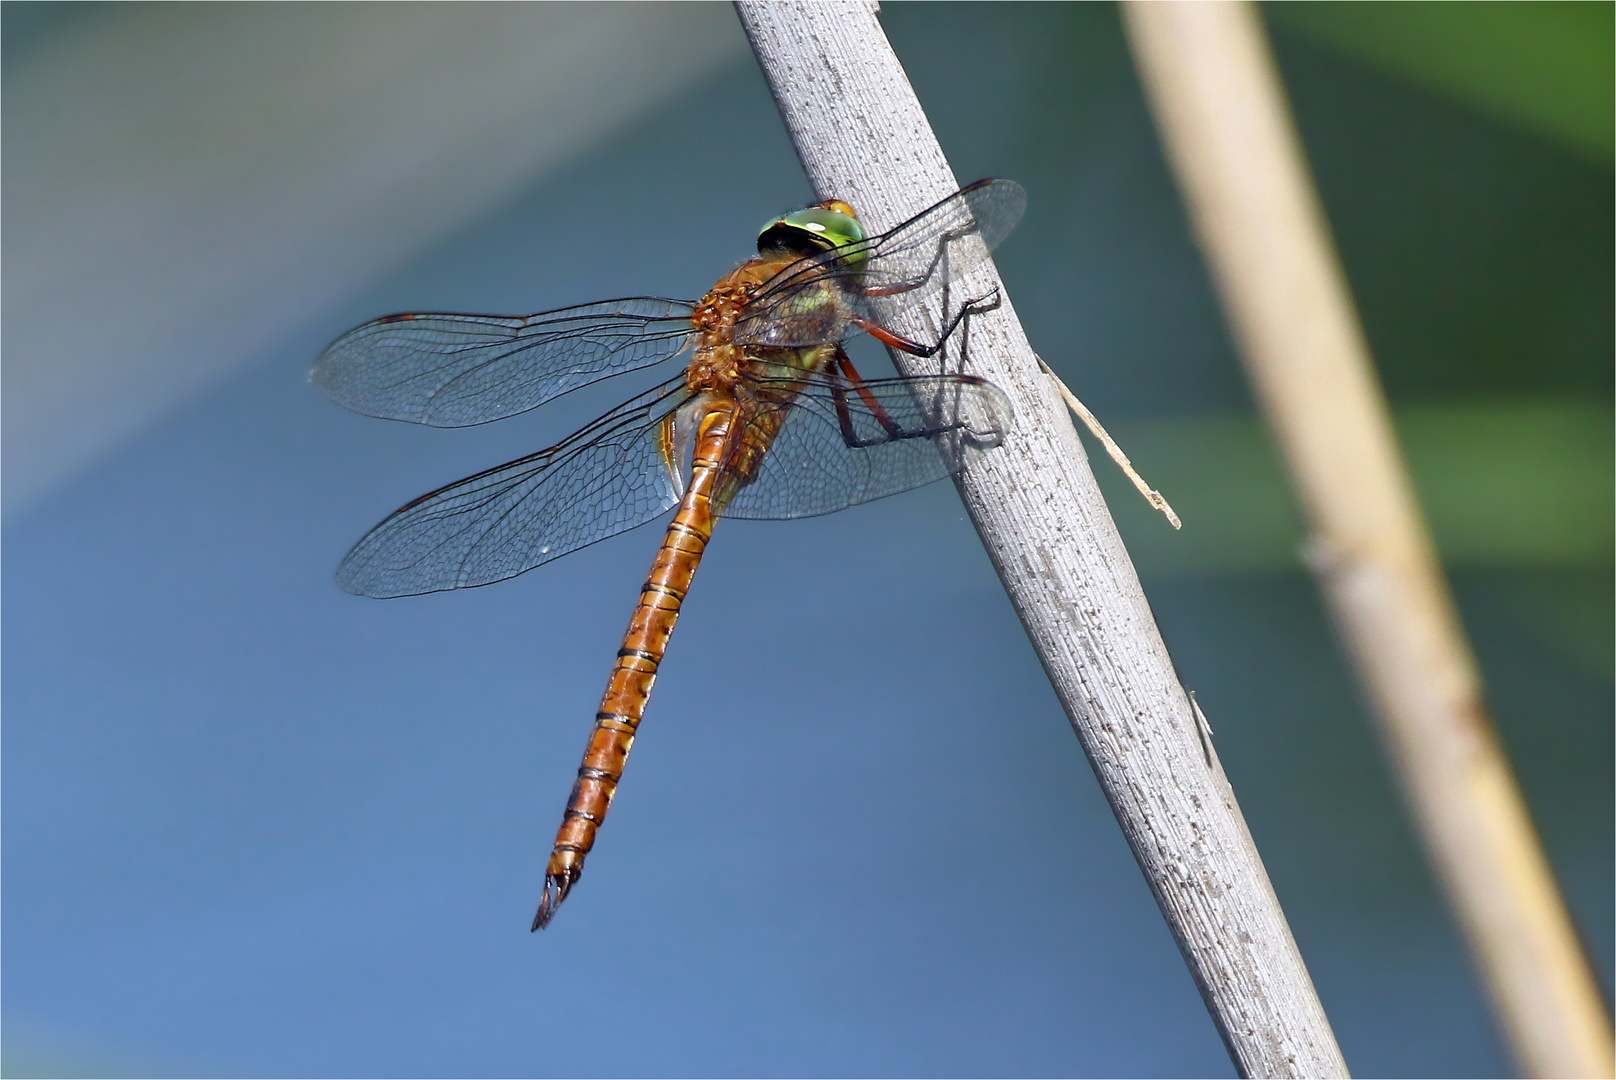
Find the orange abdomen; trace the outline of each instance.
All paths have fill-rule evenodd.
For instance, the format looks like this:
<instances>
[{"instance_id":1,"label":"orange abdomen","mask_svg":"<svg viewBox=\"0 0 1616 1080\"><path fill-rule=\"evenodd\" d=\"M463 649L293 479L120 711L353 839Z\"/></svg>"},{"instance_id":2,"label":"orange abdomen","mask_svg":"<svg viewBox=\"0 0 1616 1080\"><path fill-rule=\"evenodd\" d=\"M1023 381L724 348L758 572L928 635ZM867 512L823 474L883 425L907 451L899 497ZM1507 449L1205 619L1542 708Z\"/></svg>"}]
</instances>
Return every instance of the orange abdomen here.
<instances>
[{"instance_id":1,"label":"orange abdomen","mask_svg":"<svg viewBox=\"0 0 1616 1080\"><path fill-rule=\"evenodd\" d=\"M631 618L610 678L548 863L543 895L531 929L545 927L579 876L620 779L665 649L718 514L714 502L737 408L733 399L712 404L701 420L692 457L691 480L679 509L668 528Z\"/></svg>"}]
</instances>

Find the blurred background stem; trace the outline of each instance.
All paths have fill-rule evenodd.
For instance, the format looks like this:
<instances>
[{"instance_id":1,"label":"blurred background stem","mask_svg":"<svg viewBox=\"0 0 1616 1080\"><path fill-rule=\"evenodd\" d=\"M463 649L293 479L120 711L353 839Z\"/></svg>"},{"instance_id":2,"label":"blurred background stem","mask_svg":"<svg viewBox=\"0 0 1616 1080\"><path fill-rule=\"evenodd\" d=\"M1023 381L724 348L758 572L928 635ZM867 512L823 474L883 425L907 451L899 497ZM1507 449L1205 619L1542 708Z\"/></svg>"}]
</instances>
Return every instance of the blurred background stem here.
<instances>
[{"instance_id":1,"label":"blurred background stem","mask_svg":"<svg viewBox=\"0 0 1616 1080\"><path fill-rule=\"evenodd\" d=\"M1164 144L1257 397L1279 442L1312 531L1307 554L1376 716L1404 793L1519 1063L1533 1076L1610 1076L1612 1064L1611 1030L1600 995L1484 705L1480 679L1397 447L1392 425L1255 8L1247 4L1131 3L1124 4L1124 20Z\"/></svg>"}]
</instances>

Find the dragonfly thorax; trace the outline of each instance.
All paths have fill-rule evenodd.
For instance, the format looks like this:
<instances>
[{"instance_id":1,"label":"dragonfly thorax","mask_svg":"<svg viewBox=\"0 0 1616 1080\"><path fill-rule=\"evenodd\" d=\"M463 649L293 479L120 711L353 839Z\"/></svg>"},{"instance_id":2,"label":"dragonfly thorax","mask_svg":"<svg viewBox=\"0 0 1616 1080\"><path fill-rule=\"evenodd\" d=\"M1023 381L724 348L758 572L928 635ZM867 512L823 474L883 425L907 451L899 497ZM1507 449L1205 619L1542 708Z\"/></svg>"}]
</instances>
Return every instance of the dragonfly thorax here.
<instances>
[{"instance_id":1,"label":"dragonfly thorax","mask_svg":"<svg viewBox=\"0 0 1616 1080\"><path fill-rule=\"evenodd\" d=\"M740 378L747 358L744 348L734 342L734 327L743 310L767 281L796 260L791 254L782 252L750 259L718 281L694 308L691 321L698 337L685 382L692 391L730 392Z\"/></svg>"}]
</instances>

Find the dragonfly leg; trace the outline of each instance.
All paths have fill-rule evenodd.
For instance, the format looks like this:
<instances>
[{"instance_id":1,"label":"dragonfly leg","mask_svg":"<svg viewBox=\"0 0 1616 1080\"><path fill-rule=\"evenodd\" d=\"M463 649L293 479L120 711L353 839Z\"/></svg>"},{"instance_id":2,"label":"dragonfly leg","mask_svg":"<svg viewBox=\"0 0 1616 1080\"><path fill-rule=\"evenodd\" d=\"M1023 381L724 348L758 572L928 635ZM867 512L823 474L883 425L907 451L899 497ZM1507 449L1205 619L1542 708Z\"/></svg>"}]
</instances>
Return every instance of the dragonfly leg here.
<instances>
[{"instance_id":1,"label":"dragonfly leg","mask_svg":"<svg viewBox=\"0 0 1616 1080\"><path fill-rule=\"evenodd\" d=\"M861 447L902 437L903 433L901 426L894 421L867 387L839 342L835 347L834 359L836 366L886 433L886 439L864 439L859 437L853 424L847 401L845 389L832 377L831 387L841 433L845 444L850 447Z\"/></svg>"},{"instance_id":2,"label":"dragonfly leg","mask_svg":"<svg viewBox=\"0 0 1616 1080\"><path fill-rule=\"evenodd\" d=\"M839 342L835 349L835 358L840 369L847 378L866 406L890 435L896 436L900 431L899 426L892 420L867 387Z\"/></svg>"},{"instance_id":3,"label":"dragonfly leg","mask_svg":"<svg viewBox=\"0 0 1616 1080\"><path fill-rule=\"evenodd\" d=\"M924 287L932 278L945 260L951 242L961 239L972 234L976 230L968 228L944 233L939 236L936 250L930 262L923 273L916 277L874 286L865 286L862 290L863 295L870 297L885 297L899 295Z\"/></svg>"},{"instance_id":4,"label":"dragonfly leg","mask_svg":"<svg viewBox=\"0 0 1616 1080\"><path fill-rule=\"evenodd\" d=\"M997 308L1000 302L1000 293L996 289L990 294L965 303L949 322L935 343L925 344L902 336L870 320L860 317L853 318L854 324L888 346L924 358L929 358L941 350L955 330L972 316L986 313Z\"/></svg>"},{"instance_id":5,"label":"dragonfly leg","mask_svg":"<svg viewBox=\"0 0 1616 1080\"><path fill-rule=\"evenodd\" d=\"M922 417L926 421L919 426L906 426L895 419L860 375L838 345L833 367L827 371L826 381L833 401L843 442L850 450L884 445L898 440L931 438L960 430L963 426L955 414L944 406L942 415ZM849 388L858 395L865 409L882 429L879 435L861 435L855 422L848 392ZM982 384L982 379L961 375L947 381L944 385L956 388ZM910 382L927 382L923 379Z\"/></svg>"}]
</instances>

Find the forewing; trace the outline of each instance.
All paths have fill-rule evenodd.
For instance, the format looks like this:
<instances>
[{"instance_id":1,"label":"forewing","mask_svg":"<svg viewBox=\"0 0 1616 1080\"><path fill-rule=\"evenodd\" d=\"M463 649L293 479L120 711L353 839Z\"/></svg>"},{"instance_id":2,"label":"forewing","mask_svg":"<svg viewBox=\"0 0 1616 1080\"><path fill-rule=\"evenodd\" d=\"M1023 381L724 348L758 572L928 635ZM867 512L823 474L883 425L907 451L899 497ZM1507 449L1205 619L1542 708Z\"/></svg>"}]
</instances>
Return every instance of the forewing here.
<instances>
[{"instance_id":1,"label":"forewing","mask_svg":"<svg viewBox=\"0 0 1616 1080\"><path fill-rule=\"evenodd\" d=\"M800 260L776 275L743 311L735 326L735 340L751 344L798 347L838 340L856 331L859 317L883 325L982 262L1016 225L1025 209L1026 194L1019 184L1009 180L979 180L879 237Z\"/></svg>"},{"instance_id":2,"label":"forewing","mask_svg":"<svg viewBox=\"0 0 1616 1080\"><path fill-rule=\"evenodd\" d=\"M658 447L659 421L686 398L682 376L620 406L554 447L451 484L410 503L373 528L345 557L337 573L337 583L353 594L386 598L482 585L509 578L565 554L650 521L678 502L679 495Z\"/></svg>"},{"instance_id":3,"label":"forewing","mask_svg":"<svg viewBox=\"0 0 1616 1080\"><path fill-rule=\"evenodd\" d=\"M441 427L469 426L518 414L574 389L607 377L653 365L680 352L691 335L690 302L657 298L626 298L521 317L428 313L384 316L349 331L330 344L319 356L310 379L340 405L367 415Z\"/></svg>"},{"instance_id":4,"label":"forewing","mask_svg":"<svg viewBox=\"0 0 1616 1080\"><path fill-rule=\"evenodd\" d=\"M873 380L862 383L864 394L833 375L816 376L789 404L765 404L764 409L785 409L787 416L751 483L736 492L723 514L742 519L787 519L824 514L928 484L957 471L974 457L1001 443L1013 414L1007 398L992 384L971 376L929 376Z\"/></svg>"}]
</instances>

